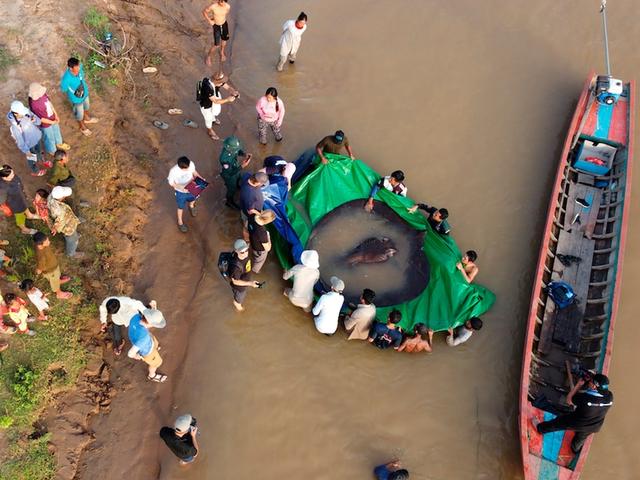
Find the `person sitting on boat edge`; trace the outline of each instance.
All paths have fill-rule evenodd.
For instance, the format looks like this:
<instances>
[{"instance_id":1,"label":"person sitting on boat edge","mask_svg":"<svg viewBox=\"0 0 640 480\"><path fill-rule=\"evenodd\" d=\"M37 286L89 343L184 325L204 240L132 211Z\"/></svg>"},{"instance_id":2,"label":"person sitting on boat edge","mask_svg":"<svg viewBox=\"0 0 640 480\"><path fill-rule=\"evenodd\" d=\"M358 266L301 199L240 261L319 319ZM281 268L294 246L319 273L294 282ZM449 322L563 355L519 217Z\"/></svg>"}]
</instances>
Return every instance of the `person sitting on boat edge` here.
<instances>
[{"instance_id":1,"label":"person sitting on boat edge","mask_svg":"<svg viewBox=\"0 0 640 480\"><path fill-rule=\"evenodd\" d=\"M365 288L361 294L359 303L357 306L349 304L349 308L353 311L349 315L345 317L344 322L345 330L350 333L348 340L356 339L357 340L367 340L370 329L376 315L376 306L372 303L376 295L372 289Z\"/></svg>"},{"instance_id":2,"label":"person sitting on boat edge","mask_svg":"<svg viewBox=\"0 0 640 480\"><path fill-rule=\"evenodd\" d=\"M419 323L414 326L413 335L407 335L398 349L399 352L415 353L424 352L431 353L432 350L430 341L431 341L428 330L425 324Z\"/></svg>"},{"instance_id":3,"label":"person sitting on boat edge","mask_svg":"<svg viewBox=\"0 0 640 480\"><path fill-rule=\"evenodd\" d=\"M571 445L573 453L579 453L590 434L598 432L602 427L606 415L613 403L613 395L609 388L609 378L602 374L593 374L587 371L584 376L579 380L567 396L566 403L576 408L573 412L559 416L552 420L538 423L533 418L533 423L538 433L543 434L563 430L570 430L575 432ZM587 389L581 390L585 385Z\"/></svg>"},{"instance_id":4,"label":"person sitting on boat edge","mask_svg":"<svg viewBox=\"0 0 640 480\"><path fill-rule=\"evenodd\" d=\"M328 160L324 155L325 153L340 154L344 148L345 149L352 161L355 157L349 143L349 141L342 130L337 130L333 135L329 135L320 140L316 146L316 152L323 164L327 164Z\"/></svg>"},{"instance_id":5,"label":"person sitting on boat edge","mask_svg":"<svg viewBox=\"0 0 640 480\"><path fill-rule=\"evenodd\" d=\"M462 257L460 262L456 263L456 268L460 271L467 283L472 283L479 270L475 262L478 257L477 253L473 250L468 250Z\"/></svg>"},{"instance_id":6,"label":"person sitting on boat edge","mask_svg":"<svg viewBox=\"0 0 640 480\"><path fill-rule=\"evenodd\" d=\"M374 203L374 198L378 191L382 188L401 196L406 197L408 192L407 188L403 182L405 178L404 172L400 170L396 170L389 175L381 178L372 188L368 199L363 208L368 212L373 211Z\"/></svg>"},{"instance_id":7,"label":"person sitting on boat edge","mask_svg":"<svg viewBox=\"0 0 640 480\"><path fill-rule=\"evenodd\" d=\"M410 213L414 213L419 209L425 211L428 215L427 220L431 227L438 233L442 235L449 235L451 228L447 221L449 214L448 210L445 208L438 208L421 203L419 203L407 209Z\"/></svg>"},{"instance_id":8,"label":"person sitting on boat edge","mask_svg":"<svg viewBox=\"0 0 640 480\"><path fill-rule=\"evenodd\" d=\"M401 312L394 308L388 315L386 324L376 321L373 324L369 333L368 341L381 349L385 349L392 347L396 350L398 350L402 342L402 330L396 325L401 321L402 317Z\"/></svg>"}]
</instances>

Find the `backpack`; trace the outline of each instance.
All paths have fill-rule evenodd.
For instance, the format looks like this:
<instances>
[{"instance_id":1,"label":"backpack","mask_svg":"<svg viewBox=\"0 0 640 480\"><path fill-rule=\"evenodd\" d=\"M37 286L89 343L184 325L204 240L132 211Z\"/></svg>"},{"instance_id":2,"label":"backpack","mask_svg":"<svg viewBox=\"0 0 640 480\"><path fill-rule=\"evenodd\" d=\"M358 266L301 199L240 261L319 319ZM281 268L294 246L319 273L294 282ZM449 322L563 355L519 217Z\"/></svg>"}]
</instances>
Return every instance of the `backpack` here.
<instances>
[{"instance_id":1,"label":"backpack","mask_svg":"<svg viewBox=\"0 0 640 480\"><path fill-rule=\"evenodd\" d=\"M563 309L575 303L577 299L572 287L568 283L561 281L552 281L547 285L546 290L547 293L559 309Z\"/></svg>"},{"instance_id":2,"label":"backpack","mask_svg":"<svg viewBox=\"0 0 640 480\"><path fill-rule=\"evenodd\" d=\"M221 275L226 281L230 281L230 267L234 261L234 257L233 252L220 252L218 260L218 267Z\"/></svg>"}]
</instances>

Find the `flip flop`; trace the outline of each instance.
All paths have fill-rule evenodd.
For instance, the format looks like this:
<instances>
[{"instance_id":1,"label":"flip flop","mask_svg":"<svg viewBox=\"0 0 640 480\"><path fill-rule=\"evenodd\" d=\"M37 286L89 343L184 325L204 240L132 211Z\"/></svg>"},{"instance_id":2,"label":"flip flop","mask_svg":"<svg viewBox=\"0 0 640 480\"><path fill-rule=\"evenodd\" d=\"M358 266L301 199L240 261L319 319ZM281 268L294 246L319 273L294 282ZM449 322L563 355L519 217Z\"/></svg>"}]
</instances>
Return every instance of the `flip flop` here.
<instances>
[{"instance_id":1,"label":"flip flop","mask_svg":"<svg viewBox=\"0 0 640 480\"><path fill-rule=\"evenodd\" d=\"M149 67L144 67L142 70L142 72L146 74L157 73L157 68L152 66L147 66Z\"/></svg>"},{"instance_id":2,"label":"flip flop","mask_svg":"<svg viewBox=\"0 0 640 480\"><path fill-rule=\"evenodd\" d=\"M219 136L217 134L213 133L213 134L210 133L208 134L212 140L216 141L220 140Z\"/></svg>"},{"instance_id":3,"label":"flip flop","mask_svg":"<svg viewBox=\"0 0 640 480\"><path fill-rule=\"evenodd\" d=\"M168 114L173 115L179 115L183 114L183 113L182 109L176 108L172 108L168 110Z\"/></svg>"},{"instance_id":4,"label":"flip flop","mask_svg":"<svg viewBox=\"0 0 640 480\"><path fill-rule=\"evenodd\" d=\"M184 120L183 124L184 126L197 129L198 127L197 123L194 122L194 121L187 119L188 120Z\"/></svg>"},{"instance_id":5,"label":"flip flop","mask_svg":"<svg viewBox=\"0 0 640 480\"><path fill-rule=\"evenodd\" d=\"M88 137L92 135L92 131L87 128L82 130L81 129L81 133L85 136Z\"/></svg>"},{"instance_id":6,"label":"flip flop","mask_svg":"<svg viewBox=\"0 0 640 480\"><path fill-rule=\"evenodd\" d=\"M153 377L147 376L148 379L155 382L160 383L164 383L168 377L164 374L156 373Z\"/></svg>"},{"instance_id":7,"label":"flip flop","mask_svg":"<svg viewBox=\"0 0 640 480\"><path fill-rule=\"evenodd\" d=\"M169 126L167 123L159 121L160 120L153 120L153 122L152 122L155 127L162 130L165 130L169 128Z\"/></svg>"}]
</instances>

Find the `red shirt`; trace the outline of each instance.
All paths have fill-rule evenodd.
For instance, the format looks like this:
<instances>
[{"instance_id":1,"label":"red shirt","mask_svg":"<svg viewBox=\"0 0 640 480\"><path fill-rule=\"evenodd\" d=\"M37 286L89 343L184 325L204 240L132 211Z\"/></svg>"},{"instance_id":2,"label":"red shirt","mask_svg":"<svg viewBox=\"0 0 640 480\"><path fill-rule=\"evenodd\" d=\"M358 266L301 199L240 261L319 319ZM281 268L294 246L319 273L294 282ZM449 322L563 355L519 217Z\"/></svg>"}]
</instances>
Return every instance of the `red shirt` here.
<instances>
[{"instance_id":1,"label":"red shirt","mask_svg":"<svg viewBox=\"0 0 640 480\"><path fill-rule=\"evenodd\" d=\"M29 105L32 112L41 119L55 120L55 116L54 114L53 107L47 95L45 93L43 96L36 100L29 98ZM52 125L43 123L40 128L47 128Z\"/></svg>"}]
</instances>

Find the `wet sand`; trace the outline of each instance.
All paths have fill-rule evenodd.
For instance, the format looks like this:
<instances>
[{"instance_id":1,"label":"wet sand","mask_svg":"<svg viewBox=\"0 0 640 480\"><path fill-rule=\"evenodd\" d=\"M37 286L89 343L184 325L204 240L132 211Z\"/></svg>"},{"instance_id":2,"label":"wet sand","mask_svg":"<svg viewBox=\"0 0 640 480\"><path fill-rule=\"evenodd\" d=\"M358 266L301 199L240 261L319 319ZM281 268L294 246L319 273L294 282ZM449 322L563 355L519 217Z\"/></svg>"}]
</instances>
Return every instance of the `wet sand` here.
<instances>
[{"instance_id":1,"label":"wet sand","mask_svg":"<svg viewBox=\"0 0 640 480\"><path fill-rule=\"evenodd\" d=\"M357 155L382 173L402 167L412 198L448 207L458 246L478 250L481 271L477 280L497 293L497 303L485 318L486 327L465 346L452 350L438 337L433 355L415 356L381 352L365 344L317 335L310 318L281 298L280 268L271 258L260 277L268 280L268 289L251 291L243 315L234 313L229 289L215 270L215 258L240 232L237 217L223 208L221 188L202 202L196 228L181 237L173 224L174 206L162 179L177 154L190 154L208 177L216 170L218 148L203 140L172 135L159 163L157 209L152 212L148 235L153 240L139 291L173 304L167 310L172 324L162 338L173 387L172 409L164 408L169 391L116 398L113 417L127 412L126 400L151 413L141 444L133 433L122 432L122 444L113 447L123 460L115 465L105 442L93 468L111 475L136 471L132 478L150 478L158 455L161 479L218 479L223 477L273 479L295 475L301 478L365 478L373 465L399 455L417 479L521 479L516 417L523 335L533 272L550 189L565 131L587 71L603 66L597 8L576 2L491 2L491 6L465 0L446 2L403 2L395 13L379 2L327 0L307 11L310 21L296 65L278 76L274 70L280 24L298 13L298 3L269 1L233 3L239 19L233 33L233 82L244 98L229 110L241 137L259 158L275 152L291 159L337 127L345 130ZM638 469L636 432L640 427L631 402L637 391L633 374L632 321L639 302L632 297L640 265L636 226L631 223L625 265L625 277L611 377L616 403L595 442L583 478L634 478ZM614 73L625 79L640 71L640 60L630 39L638 37L637 5L629 0L616 3L609 14ZM155 436L158 428L186 410L199 418L202 451L195 464L182 469ZM257 148L253 102L270 85L276 85L287 107L283 144ZM203 68L190 60L175 76L177 85L191 85ZM186 24L198 25L196 4L184 8ZM100 443L110 429L108 417L94 425ZM142 446L133 468L125 453ZM199 46L198 39L180 39L176 47ZM189 335L185 358L180 338ZM189 106L191 92L185 92L182 103Z\"/></svg>"}]
</instances>

